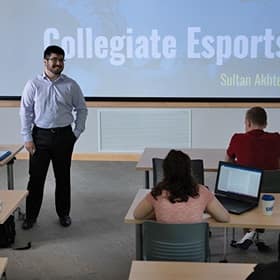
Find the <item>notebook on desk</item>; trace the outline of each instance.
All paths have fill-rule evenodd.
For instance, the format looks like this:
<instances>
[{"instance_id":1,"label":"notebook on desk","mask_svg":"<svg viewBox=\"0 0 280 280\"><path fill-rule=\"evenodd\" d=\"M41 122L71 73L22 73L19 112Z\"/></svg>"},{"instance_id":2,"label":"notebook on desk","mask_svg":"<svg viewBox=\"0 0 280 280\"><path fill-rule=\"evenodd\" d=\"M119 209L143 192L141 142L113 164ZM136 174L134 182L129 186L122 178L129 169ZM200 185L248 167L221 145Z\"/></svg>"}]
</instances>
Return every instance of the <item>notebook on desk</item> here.
<instances>
[{"instance_id":1,"label":"notebook on desk","mask_svg":"<svg viewBox=\"0 0 280 280\"><path fill-rule=\"evenodd\" d=\"M11 155L11 151L5 150L6 151L0 150L0 161L4 160L4 159L10 155Z\"/></svg>"},{"instance_id":2,"label":"notebook on desk","mask_svg":"<svg viewBox=\"0 0 280 280\"><path fill-rule=\"evenodd\" d=\"M246 167L232 163L226 162L219 162L219 164L215 188L215 195L225 208L231 213L236 214L240 214L250 210L258 206L260 195L261 184L263 172L262 170L254 168Z\"/></svg>"}]
</instances>

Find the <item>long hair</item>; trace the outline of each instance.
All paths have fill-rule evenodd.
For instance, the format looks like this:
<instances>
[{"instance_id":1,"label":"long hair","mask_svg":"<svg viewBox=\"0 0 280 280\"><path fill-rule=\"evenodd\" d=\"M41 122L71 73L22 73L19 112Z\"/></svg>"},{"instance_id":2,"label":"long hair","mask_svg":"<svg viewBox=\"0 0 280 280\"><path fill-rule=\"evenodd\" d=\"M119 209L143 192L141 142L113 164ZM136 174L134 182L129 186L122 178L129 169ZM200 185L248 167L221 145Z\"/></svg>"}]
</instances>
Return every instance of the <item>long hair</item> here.
<instances>
[{"instance_id":1,"label":"long hair","mask_svg":"<svg viewBox=\"0 0 280 280\"><path fill-rule=\"evenodd\" d=\"M159 183L152 189L151 194L155 199L162 194L163 189L164 190L168 191L169 195L168 198L171 203L180 202L187 202L189 197L195 197L199 196L198 185L192 175L191 168L191 160L189 156L181 151L176 150L172 149L167 155L163 162L163 172L164 176L163 180Z\"/></svg>"}]
</instances>

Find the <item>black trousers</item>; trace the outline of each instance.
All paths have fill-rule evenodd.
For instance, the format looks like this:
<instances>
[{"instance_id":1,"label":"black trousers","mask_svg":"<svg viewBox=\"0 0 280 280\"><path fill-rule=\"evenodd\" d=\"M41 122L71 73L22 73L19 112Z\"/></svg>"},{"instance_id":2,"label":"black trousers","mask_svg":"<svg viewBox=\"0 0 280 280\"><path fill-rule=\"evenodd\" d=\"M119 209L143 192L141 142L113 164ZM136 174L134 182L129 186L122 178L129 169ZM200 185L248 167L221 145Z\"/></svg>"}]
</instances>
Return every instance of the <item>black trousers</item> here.
<instances>
[{"instance_id":1,"label":"black trousers","mask_svg":"<svg viewBox=\"0 0 280 280\"><path fill-rule=\"evenodd\" d=\"M70 179L71 159L74 145L76 138L72 131L70 124L69 126L60 128L48 129L39 128L35 126L32 132L33 139L36 149L34 154L30 155L29 166L29 180L27 188L29 192L26 201L26 219L28 220L35 221L39 214L43 199L44 185L50 162L51 160L52 162L55 179L55 203L57 215L61 217L69 214L71 205L71 186Z\"/></svg>"}]
</instances>

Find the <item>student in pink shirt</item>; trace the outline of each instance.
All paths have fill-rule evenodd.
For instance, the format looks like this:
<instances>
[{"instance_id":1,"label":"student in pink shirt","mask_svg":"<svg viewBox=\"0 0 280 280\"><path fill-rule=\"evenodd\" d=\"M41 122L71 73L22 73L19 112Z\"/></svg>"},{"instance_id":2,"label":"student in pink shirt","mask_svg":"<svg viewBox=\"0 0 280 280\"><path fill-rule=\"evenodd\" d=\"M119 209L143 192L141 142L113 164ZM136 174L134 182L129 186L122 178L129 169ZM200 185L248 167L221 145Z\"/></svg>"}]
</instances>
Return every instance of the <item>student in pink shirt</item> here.
<instances>
[{"instance_id":1,"label":"student in pink shirt","mask_svg":"<svg viewBox=\"0 0 280 280\"><path fill-rule=\"evenodd\" d=\"M203 221L203 214L205 211L218 221L223 222L229 222L229 214L226 209L222 206L212 193L203 185L197 184L191 173L191 160L189 156L181 151L171 150L163 162L164 179L156 186L152 190L139 204L134 211L134 217L137 219L154 219L160 222L169 223L194 223Z\"/></svg>"}]
</instances>

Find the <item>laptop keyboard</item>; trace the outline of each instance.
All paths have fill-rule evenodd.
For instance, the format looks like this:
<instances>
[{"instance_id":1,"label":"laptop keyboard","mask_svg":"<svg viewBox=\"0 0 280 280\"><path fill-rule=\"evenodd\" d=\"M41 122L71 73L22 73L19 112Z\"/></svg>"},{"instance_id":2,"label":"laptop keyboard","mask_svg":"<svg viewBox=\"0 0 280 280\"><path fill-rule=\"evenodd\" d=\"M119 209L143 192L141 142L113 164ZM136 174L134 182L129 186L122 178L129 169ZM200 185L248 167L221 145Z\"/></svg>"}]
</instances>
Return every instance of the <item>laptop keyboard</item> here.
<instances>
[{"instance_id":1,"label":"laptop keyboard","mask_svg":"<svg viewBox=\"0 0 280 280\"><path fill-rule=\"evenodd\" d=\"M219 201L223 204L223 202L227 204L229 206L233 206L231 207L242 206L240 207L248 205L248 202L243 202L238 200L234 200L226 197L216 196Z\"/></svg>"},{"instance_id":2,"label":"laptop keyboard","mask_svg":"<svg viewBox=\"0 0 280 280\"><path fill-rule=\"evenodd\" d=\"M232 213L237 214L242 210L244 210L240 212L244 212L243 211L251 208L252 204L250 204L250 203L237 200L234 200L226 197L216 196L216 197L227 210Z\"/></svg>"}]
</instances>

